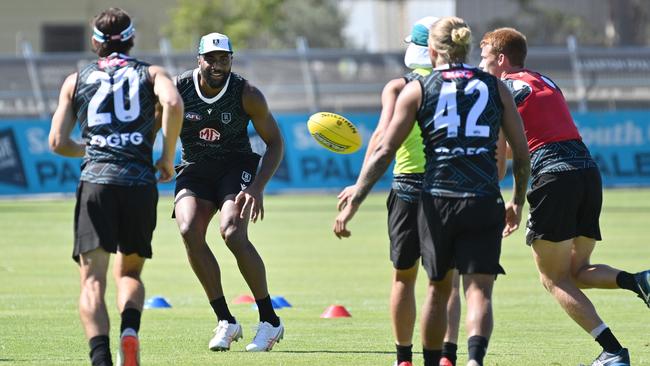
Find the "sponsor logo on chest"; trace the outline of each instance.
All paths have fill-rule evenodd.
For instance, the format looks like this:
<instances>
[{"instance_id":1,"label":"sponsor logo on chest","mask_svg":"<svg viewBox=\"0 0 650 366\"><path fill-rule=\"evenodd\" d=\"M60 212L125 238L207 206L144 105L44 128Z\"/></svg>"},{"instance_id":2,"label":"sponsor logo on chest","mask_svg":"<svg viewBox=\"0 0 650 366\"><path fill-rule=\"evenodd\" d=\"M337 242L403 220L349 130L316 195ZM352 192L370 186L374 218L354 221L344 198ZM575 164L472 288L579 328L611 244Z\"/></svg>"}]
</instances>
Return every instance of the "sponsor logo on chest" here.
<instances>
[{"instance_id":1,"label":"sponsor logo on chest","mask_svg":"<svg viewBox=\"0 0 650 366\"><path fill-rule=\"evenodd\" d=\"M220 139L220 134L216 129L210 128L203 128L199 133L199 138L205 141L207 141L211 142L216 141Z\"/></svg>"}]
</instances>

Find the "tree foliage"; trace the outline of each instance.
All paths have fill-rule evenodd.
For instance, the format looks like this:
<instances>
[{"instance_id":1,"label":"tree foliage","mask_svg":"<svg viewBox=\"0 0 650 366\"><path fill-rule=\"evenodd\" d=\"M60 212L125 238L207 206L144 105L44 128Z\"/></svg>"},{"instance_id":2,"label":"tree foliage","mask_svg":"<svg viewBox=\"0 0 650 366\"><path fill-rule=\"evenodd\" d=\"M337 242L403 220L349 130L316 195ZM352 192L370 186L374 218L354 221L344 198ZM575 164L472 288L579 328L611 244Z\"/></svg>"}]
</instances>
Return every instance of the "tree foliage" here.
<instances>
[{"instance_id":1,"label":"tree foliage","mask_svg":"<svg viewBox=\"0 0 650 366\"><path fill-rule=\"evenodd\" d=\"M178 0L178 4L171 12L171 22L163 31L170 38L175 49L180 50L195 50L200 36L212 32L224 33L230 37L235 49L243 49L260 48L264 49L295 48L297 37L305 37L311 47L343 47L345 44L342 32L346 19L339 11L335 0Z\"/></svg>"},{"instance_id":2,"label":"tree foliage","mask_svg":"<svg viewBox=\"0 0 650 366\"><path fill-rule=\"evenodd\" d=\"M528 0L513 0L519 5L519 9L517 17L500 18L496 19L488 25L488 29L492 29L506 26L515 28L521 31L525 34L530 44L542 45L565 45L567 35L575 35L581 44L593 44L599 42L599 32L584 18L580 16L566 13L560 9L550 8L539 2Z\"/></svg>"},{"instance_id":3,"label":"tree foliage","mask_svg":"<svg viewBox=\"0 0 650 366\"><path fill-rule=\"evenodd\" d=\"M567 13L561 8L552 8L542 1L536 0L510 0L518 4L519 9L517 17L499 18L488 24L488 29L506 26L514 27L526 34L529 43L539 45L565 45L567 35L575 35L580 44L604 46L617 45L644 45L649 44L650 25L647 24L650 17L650 0L609 0L609 31L606 24L597 24L582 16Z\"/></svg>"}]
</instances>

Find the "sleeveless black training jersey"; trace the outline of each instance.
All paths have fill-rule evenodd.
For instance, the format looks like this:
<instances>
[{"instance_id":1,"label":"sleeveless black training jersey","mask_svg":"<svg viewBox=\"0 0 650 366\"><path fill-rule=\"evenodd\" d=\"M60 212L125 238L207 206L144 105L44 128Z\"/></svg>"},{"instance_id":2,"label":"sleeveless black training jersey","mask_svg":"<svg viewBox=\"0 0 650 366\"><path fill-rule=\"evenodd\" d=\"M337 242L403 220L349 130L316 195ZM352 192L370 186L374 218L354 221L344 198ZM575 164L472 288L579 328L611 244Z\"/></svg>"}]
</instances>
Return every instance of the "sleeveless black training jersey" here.
<instances>
[{"instance_id":1,"label":"sleeveless black training jersey","mask_svg":"<svg viewBox=\"0 0 650 366\"><path fill-rule=\"evenodd\" d=\"M154 114L157 99L154 93L148 70L149 65L138 60L121 54L113 54L105 58L101 58L82 68L78 73L73 102L73 107L80 125L82 137L86 144L86 152L82 165L81 180L99 184L112 184L126 186L156 184L155 170L152 161L152 148L155 137L154 132L155 121Z\"/></svg>"},{"instance_id":2,"label":"sleeveless black training jersey","mask_svg":"<svg viewBox=\"0 0 650 366\"><path fill-rule=\"evenodd\" d=\"M503 111L503 106L499 96L496 78L474 67L463 64L439 66L428 76L419 81L423 90L423 97L421 106L417 113L416 118L420 126L425 147L426 163L423 190L434 196L457 197L500 196L496 160L496 148Z\"/></svg>"},{"instance_id":3,"label":"sleeveless black training jersey","mask_svg":"<svg viewBox=\"0 0 650 366\"><path fill-rule=\"evenodd\" d=\"M214 97L208 98L202 95L199 88L199 68L193 70L189 70L177 76L175 81L179 92L182 97L185 107L184 123L180 136L182 144L182 156L181 163L177 170L189 165L201 162L229 159L234 155L254 155L247 132L247 128L250 118L244 110L242 102L242 95L246 80L236 73L231 73L221 92Z\"/></svg>"}]
</instances>

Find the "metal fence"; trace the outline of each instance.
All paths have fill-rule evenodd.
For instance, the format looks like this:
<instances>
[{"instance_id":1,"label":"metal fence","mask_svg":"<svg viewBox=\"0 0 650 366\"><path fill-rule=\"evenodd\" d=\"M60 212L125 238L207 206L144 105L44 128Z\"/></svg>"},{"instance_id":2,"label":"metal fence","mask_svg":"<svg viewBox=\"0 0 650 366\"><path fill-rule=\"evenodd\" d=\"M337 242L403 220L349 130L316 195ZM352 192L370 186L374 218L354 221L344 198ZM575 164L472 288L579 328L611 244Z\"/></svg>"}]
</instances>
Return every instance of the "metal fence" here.
<instances>
[{"instance_id":1,"label":"metal fence","mask_svg":"<svg viewBox=\"0 0 650 366\"><path fill-rule=\"evenodd\" d=\"M240 73L263 91L273 111L284 112L306 112L325 110L342 113L380 110L380 90L387 81L406 72L402 59L404 52L382 53L371 53L347 50L308 49L300 47L296 50L278 51L242 51L235 54L233 71ZM561 87L572 107L580 111L650 108L650 48L580 48L574 49L568 48L530 48L526 66L550 77ZM21 57L0 57L0 79L4 81L0 87L0 117L49 117L56 107L58 91L65 77L82 65L94 59L94 54L33 54L27 44ZM162 52L154 54L133 54L142 60L167 67L172 74L196 67L196 56L191 54L168 54L162 46ZM470 60L477 65L479 59L479 51L475 49Z\"/></svg>"}]
</instances>

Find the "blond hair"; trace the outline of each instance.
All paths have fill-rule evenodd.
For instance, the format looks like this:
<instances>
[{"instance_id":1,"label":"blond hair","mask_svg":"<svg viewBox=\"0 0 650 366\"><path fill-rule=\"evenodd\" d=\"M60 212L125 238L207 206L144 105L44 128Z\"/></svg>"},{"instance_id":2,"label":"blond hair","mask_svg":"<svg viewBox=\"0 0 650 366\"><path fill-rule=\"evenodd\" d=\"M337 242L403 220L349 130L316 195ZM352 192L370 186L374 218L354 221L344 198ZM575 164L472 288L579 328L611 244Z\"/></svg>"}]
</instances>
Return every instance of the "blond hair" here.
<instances>
[{"instance_id":1,"label":"blond hair","mask_svg":"<svg viewBox=\"0 0 650 366\"><path fill-rule=\"evenodd\" d=\"M438 53L438 57L448 63L461 63L465 61L470 51L472 38L470 29L463 19L456 17L444 17L434 23L431 27L429 34L429 45Z\"/></svg>"}]
</instances>

